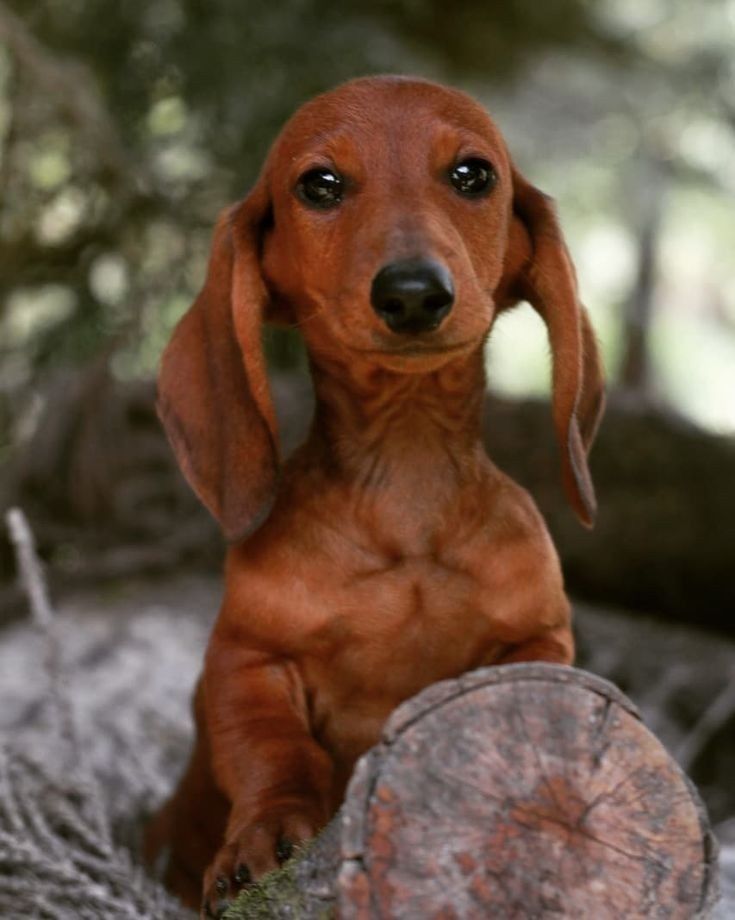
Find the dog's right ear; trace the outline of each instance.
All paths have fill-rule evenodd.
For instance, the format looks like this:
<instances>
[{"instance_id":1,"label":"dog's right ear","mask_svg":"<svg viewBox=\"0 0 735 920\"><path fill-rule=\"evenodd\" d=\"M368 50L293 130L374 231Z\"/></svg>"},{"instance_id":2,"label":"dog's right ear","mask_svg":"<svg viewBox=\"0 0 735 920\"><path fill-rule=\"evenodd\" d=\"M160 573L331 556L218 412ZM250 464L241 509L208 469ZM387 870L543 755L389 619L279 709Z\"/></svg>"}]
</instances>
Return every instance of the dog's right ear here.
<instances>
[{"instance_id":1,"label":"dog's right ear","mask_svg":"<svg viewBox=\"0 0 735 920\"><path fill-rule=\"evenodd\" d=\"M500 312L519 300L528 300L547 324L553 359L553 389L552 412L561 453L563 482L567 496L580 521L592 527L596 510L595 494L587 459L604 407L604 381L598 346L586 311L578 299L575 271L551 200L528 182L513 168L513 212L509 229L509 242L503 276L495 293L497 307Z\"/></svg>"},{"instance_id":2,"label":"dog's right ear","mask_svg":"<svg viewBox=\"0 0 735 920\"><path fill-rule=\"evenodd\" d=\"M206 281L196 301L180 321L164 353L158 381L158 412L183 474L200 499L219 522L228 541L238 540L257 528L270 511L275 493L278 465L276 424L267 379L260 332L269 297L260 270L261 234L270 214L270 201L263 178L244 201L221 214L216 225Z\"/></svg>"}]
</instances>

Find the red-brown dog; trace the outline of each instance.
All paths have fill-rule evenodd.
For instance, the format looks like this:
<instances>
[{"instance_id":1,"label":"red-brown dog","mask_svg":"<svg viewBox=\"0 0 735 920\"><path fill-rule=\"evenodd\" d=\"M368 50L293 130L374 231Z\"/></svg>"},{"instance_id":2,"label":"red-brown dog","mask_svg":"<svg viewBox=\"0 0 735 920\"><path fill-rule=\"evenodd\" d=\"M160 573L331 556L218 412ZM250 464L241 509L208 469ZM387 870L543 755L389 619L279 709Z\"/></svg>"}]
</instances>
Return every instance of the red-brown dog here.
<instances>
[{"instance_id":1,"label":"red-brown dog","mask_svg":"<svg viewBox=\"0 0 735 920\"><path fill-rule=\"evenodd\" d=\"M553 355L553 417L560 444L565 491L580 520L591 525L596 506L586 458L603 407L602 380L596 344L577 296L574 272L550 201L515 170L499 131L479 105L460 92L419 80L383 77L356 80L308 103L285 125L251 194L218 220L206 284L165 351L160 380L160 413L182 470L229 540L224 601L210 641L195 701L198 737L188 771L149 834L150 849L170 845L169 884L188 902L199 901L204 879L204 916L219 915L238 888L276 867L294 843L313 836L338 807L356 758L377 741L381 726L395 706L427 685L482 665L534 660L569 663L573 655L570 615L557 557L543 522L528 494L492 465L482 447L480 424L484 388L483 344L498 312L522 299L530 301L548 325ZM261 347L261 323L268 319L298 324L310 355L317 409L308 440L279 471L276 429Z\"/></svg>"}]
</instances>

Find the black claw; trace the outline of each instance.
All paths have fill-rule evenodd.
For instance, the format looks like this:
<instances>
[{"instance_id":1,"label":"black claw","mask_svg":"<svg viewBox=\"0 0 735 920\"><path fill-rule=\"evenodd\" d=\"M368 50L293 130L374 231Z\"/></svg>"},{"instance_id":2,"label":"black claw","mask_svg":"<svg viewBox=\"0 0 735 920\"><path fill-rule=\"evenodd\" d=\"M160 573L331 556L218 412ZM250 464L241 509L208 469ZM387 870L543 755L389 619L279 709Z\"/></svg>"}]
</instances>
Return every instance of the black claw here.
<instances>
[{"instance_id":1,"label":"black claw","mask_svg":"<svg viewBox=\"0 0 735 920\"><path fill-rule=\"evenodd\" d=\"M215 889L217 894L221 896L226 894L229 889L229 882L225 876L219 876L216 880L215 885Z\"/></svg>"},{"instance_id":2,"label":"black claw","mask_svg":"<svg viewBox=\"0 0 735 920\"><path fill-rule=\"evenodd\" d=\"M252 877L249 869L246 865L241 863L238 867L234 875L234 879L237 885L242 886L252 883Z\"/></svg>"},{"instance_id":3,"label":"black claw","mask_svg":"<svg viewBox=\"0 0 735 920\"><path fill-rule=\"evenodd\" d=\"M288 860L291 856L293 852L293 843L286 838L282 838L277 842L276 852L276 856L279 862L282 863Z\"/></svg>"},{"instance_id":4,"label":"black claw","mask_svg":"<svg viewBox=\"0 0 735 920\"><path fill-rule=\"evenodd\" d=\"M216 920L220 920L224 916L231 904L229 900L225 899L217 901L216 910L216 915L215 913Z\"/></svg>"}]
</instances>

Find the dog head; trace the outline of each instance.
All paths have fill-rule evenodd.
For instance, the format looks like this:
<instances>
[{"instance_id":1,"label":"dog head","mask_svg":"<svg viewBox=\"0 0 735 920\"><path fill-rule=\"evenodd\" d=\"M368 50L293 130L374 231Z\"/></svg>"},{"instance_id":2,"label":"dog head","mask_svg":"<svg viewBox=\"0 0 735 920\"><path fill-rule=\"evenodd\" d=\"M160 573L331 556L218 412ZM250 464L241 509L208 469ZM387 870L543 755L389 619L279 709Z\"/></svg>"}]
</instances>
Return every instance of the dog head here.
<instances>
[{"instance_id":1,"label":"dog head","mask_svg":"<svg viewBox=\"0 0 735 920\"><path fill-rule=\"evenodd\" d=\"M164 355L159 383L159 411L185 476L231 540L255 529L270 509L277 478L277 439L261 344L261 323L268 320L298 324L313 360L329 356L370 362L396 373L426 373L481 345L498 313L520 300L529 300L547 324L553 357L553 417L560 445L565 492L581 521L591 525L596 507L586 459L604 403L599 355L586 312L578 301L574 271L550 200L527 182L513 165L500 132L482 108L463 93L423 81L394 77L357 79L307 103L288 122L273 145L257 183L246 198L219 216L205 287L178 326Z\"/></svg>"}]
</instances>

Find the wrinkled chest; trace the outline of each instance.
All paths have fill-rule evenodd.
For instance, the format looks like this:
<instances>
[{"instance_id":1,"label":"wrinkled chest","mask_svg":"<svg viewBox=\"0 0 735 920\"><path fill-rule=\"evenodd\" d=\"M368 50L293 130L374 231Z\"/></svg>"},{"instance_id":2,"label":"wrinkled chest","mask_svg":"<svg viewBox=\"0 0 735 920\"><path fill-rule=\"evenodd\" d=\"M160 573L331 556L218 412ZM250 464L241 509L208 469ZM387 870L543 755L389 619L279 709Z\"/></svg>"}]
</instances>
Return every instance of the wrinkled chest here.
<instances>
[{"instance_id":1,"label":"wrinkled chest","mask_svg":"<svg viewBox=\"0 0 735 920\"><path fill-rule=\"evenodd\" d=\"M322 629L314 633L299 659L314 729L333 753L350 760L376 741L384 720L398 704L437 680L453 677L482 664L492 663L504 647L493 638L492 618L487 614L491 601L476 577L427 558L403 559L383 569L353 578L343 593L331 591L327 601L333 608Z\"/></svg>"},{"instance_id":2,"label":"wrinkled chest","mask_svg":"<svg viewBox=\"0 0 735 920\"><path fill-rule=\"evenodd\" d=\"M489 610L490 600L481 582L466 571L451 568L441 562L422 558L401 559L378 570L359 572L338 590L329 590L325 599L332 609L324 628L312 636L317 657L329 657L344 668L347 683L349 673L358 674L364 686L374 681L377 687L390 683L390 675L375 673L378 665L390 666L398 681L403 671L413 675L421 666L428 673L435 674L463 662L478 642L490 633Z\"/></svg>"}]
</instances>

